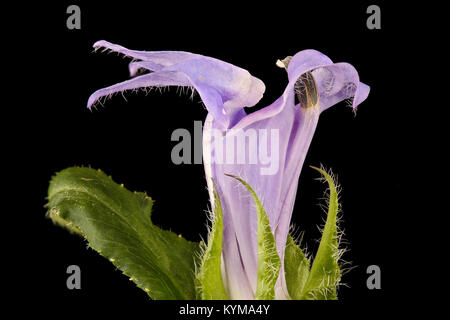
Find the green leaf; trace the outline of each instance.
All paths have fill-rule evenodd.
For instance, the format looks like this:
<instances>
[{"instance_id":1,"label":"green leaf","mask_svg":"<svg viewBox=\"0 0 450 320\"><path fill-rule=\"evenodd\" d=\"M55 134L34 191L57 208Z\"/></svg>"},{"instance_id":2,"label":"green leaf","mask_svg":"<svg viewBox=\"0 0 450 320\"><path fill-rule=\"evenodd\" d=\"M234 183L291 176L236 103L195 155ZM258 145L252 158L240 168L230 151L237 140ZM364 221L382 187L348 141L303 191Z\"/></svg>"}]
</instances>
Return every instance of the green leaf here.
<instances>
[{"instance_id":1,"label":"green leaf","mask_svg":"<svg viewBox=\"0 0 450 320\"><path fill-rule=\"evenodd\" d=\"M315 167L311 167L320 172L328 184L330 192L329 199L329 205L326 222L323 231L322 236L317 253L314 260L307 280L301 295L301 299L310 300L332 300L337 299L336 288L340 281L341 275L338 261L340 256L337 225L337 216L339 209L338 196L335 184L332 177L325 171Z\"/></svg>"},{"instance_id":2,"label":"green leaf","mask_svg":"<svg viewBox=\"0 0 450 320\"><path fill-rule=\"evenodd\" d=\"M59 172L51 181L48 193L48 214L51 219L62 226L68 225L70 230L82 234L92 248L109 260L141 288L147 292L152 299L195 299L194 270L195 263L194 258L198 252L198 244L190 242L171 232L163 230L154 225L151 220L151 213L153 201L143 193L133 193L127 190L100 171L89 168L82 168L72 167Z\"/></svg>"},{"instance_id":3,"label":"green leaf","mask_svg":"<svg viewBox=\"0 0 450 320\"><path fill-rule=\"evenodd\" d=\"M310 263L309 261L300 248L295 242L293 238L289 235L288 235L285 253L284 263L285 275L288 292L291 298L295 300L300 300L303 289L309 276L310 268Z\"/></svg>"},{"instance_id":4,"label":"green leaf","mask_svg":"<svg viewBox=\"0 0 450 320\"><path fill-rule=\"evenodd\" d=\"M199 291L199 298L202 300L228 300L227 295L223 283L221 273L221 258L223 234L223 215L219 196L214 184L214 197L215 201L214 210L214 215L210 231L209 230L208 238L197 275L195 276Z\"/></svg>"},{"instance_id":5,"label":"green leaf","mask_svg":"<svg viewBox=\"0 0 450 320\"><path fill-rule=\"evenodd\" d=\"M258 300L271 300L275 299L275 292L274 288L278 277L281 265L281 261L276 250L276 244L267 215L261 203L253 189L243 180L237 176L229 175L228 176L235 178L243 184L251 194L255 202L257 214L257 233L258 259L257 282L255 297Z\"/></svg>"}]
</instances>

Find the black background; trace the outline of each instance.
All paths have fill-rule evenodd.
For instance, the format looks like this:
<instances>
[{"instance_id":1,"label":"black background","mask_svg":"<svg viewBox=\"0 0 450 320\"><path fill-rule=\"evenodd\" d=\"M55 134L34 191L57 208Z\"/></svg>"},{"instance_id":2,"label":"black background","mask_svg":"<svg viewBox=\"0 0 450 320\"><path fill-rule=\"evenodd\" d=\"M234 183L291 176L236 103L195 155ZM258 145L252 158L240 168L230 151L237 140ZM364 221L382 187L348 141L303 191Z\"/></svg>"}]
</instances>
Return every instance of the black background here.
<instances>
[{"instance_id":1,"label":"black background","mask_svg":"<svg viewBox=\"0 0 450 320\"><path fill-rule=\"evenodd\" d=\"M404 105L398 102L394 72L404 48L412 36L399 20L405 13L381 1L382 30L368 30L366 8L371 2L355 4L326 4L322 2L262 3L190 3L122 2L115 4L62 1L58 4L42 6L33 11L32 18L39 22L20 42L27 45L23 62L28 71L29 90L22 91L15 103L17 124L6 142L15 165L20 165L20 178L11 181L20 195L26 192L26 201L22 200L19 222L20 239L26 239L15 252L21 258L11 265L11 279L18 269L24 274L18 293L27 296L28 303L41 310L107 310L124 311L167 307L169 314L174 315L177 307L149 301L146 295L102 257L86 247L84 241L53 225L45 216L45 198L49 180L55 172L74 165L100 168L131 190L146 191L155 201L153 222L196 242L205 236L208 198L202 165L173 165L169 155L175 143L170 141L172 130L185 127L192 132L194 120L204 120L206 113L197 95L192 102L187 95L178 95L174 89L162 94L155 91L149 94L126 94L127 102L119 94L92 112L85 107L88 97L95 90L128 79L127 59L111 54L93 53L92 43L102 39L136 50L183 50L218 58L246 69L266 83L265 95L256 108L264 107L280 96L287 82L285 71L275 66L275 60L308 48L323 52L336 62L349 62L358 70L361 80L371 86L370 96L358 109L356 116L343 102L322 114L301 175L293 220L298 229L305 231L304 244L314 253L320 234L316 226L322 222L323 213L319 207L325 186L316 180L318 174L307 166L322 164L336 173L342 187L343 221L349 251L343 258L356 267L342 279L347 286L340 287L338 304L330 302L312 305L304 302L287 302L276 310L333 310L362 305L373 311L381 304L395 302L407 279L405 262L401 254L406 241L400 222L406 217L412 184L408 175L411 165L407 151L412 140L406 128L409 121ZM66 267L72 264L80 265L82 273L82 290L66 289ZM380 265L382 273L382 290L368 290L366 268L372 264ZM66 9L72 3L81 7L81 30L68 30Z\"/></svg>"}]
</instances>

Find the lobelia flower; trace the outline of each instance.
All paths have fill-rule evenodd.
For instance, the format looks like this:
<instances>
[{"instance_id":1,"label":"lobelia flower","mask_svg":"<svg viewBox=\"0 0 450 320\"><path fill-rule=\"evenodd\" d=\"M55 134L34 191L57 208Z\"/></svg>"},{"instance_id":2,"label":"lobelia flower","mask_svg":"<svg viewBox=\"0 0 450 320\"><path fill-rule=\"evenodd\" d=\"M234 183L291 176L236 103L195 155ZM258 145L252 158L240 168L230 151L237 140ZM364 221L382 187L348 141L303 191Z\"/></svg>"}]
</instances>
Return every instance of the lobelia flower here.
<instances>
[{"instance_id":1,"label":"lobelia flower","mask_svg":"<svg viewBox=\"0 0 450 320\"><path fill-rule=\"evenodd\" d=\"M240 177L252 187L261 201L267 214L275 240L277 251L282 263L301 169L321 112L345 99L351 99L351 107L356 108L368 95L370 88L359 81L358 73L353 66L347 63L333 63L326 55L314 50L303 50L293 56L277 62L278 66L286 68L289 81L282 95L270 105L247 115L243 108L256 105L265 91L265 84L245 70L220 60L186 52L176 51L161 51L155 52L135 51L104 41L94 43L94 48L104 48L135 59L129 66L131 76L136 78L96 91L88 100L89 108L100 98L119 92L141 88L169 86L192 87L197 91L208 111L203 130L203 152L205 171L212 206L214 207L213 179L220 198L223 214L222 278L227 295L230 299L254 299L257 282L257 228L255 203L244 186L228 175ZM289 299L282 264L275 288L276 299ZM147 69L150 73L137 76L139 69ZM269 154L272 164L266 161ZM255 155L260 157L255 162Z\"/></svg>"}]
</instances>

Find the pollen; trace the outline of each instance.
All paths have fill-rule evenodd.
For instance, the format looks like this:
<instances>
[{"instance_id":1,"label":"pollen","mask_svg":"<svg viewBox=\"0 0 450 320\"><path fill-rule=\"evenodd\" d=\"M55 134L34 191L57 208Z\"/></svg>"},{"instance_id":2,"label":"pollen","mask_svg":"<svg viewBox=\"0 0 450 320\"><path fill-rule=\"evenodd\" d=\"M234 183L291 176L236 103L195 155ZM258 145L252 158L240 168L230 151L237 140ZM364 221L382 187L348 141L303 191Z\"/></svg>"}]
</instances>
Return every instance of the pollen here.
<instances>
[{"instance_id":1,"label":"pollen","mask_svg":"<svg viewBox=\"0 0 450 320\"><path fill-rule=\"evenodd\" d=\"M282 60L278 60L276 61L276 65L281 68L285 68L287 71L289 63L292 58L292 56L288 56Z\"/></svg>"},{"instance_id":2,"label":"pollen","mask_svg":"<svg viewBox=\"0 0 450 320\"><path fill-rule=\"evenodd\" d=\"M303 108L309 108L317 105L319 100L317 88L314 78L311 72L307 72L300 76L300 77L295 84L294 90L300 103Z\"/></svg>"},{"instance_id":3,"label":"pollen","mask_svg":"<svg viewBox=\"0 0 450 320\"><path fill-rule=\"evenodd\" d=\"M319 100L317 87L313 76L311 72L307 72L300 76L300 77L296 82L294 86L294 91L300 103L303 108L307 108L312 107L317 105ZM277 60L276 65L281 68L288 70L289 64L293 56L288 56L282 60Z\"/></svg>"}]
</instances>

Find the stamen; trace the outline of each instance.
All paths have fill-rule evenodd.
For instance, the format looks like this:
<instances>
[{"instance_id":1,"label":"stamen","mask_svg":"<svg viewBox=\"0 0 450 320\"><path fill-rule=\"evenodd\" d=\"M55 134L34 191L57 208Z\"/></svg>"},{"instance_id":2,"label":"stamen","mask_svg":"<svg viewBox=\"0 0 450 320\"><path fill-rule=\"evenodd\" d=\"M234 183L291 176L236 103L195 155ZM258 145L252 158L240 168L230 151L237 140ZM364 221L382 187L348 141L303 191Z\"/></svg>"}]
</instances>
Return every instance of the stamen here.
<instances>
[{"instance_id":1,"label":"stamen","mask_svg":"<svg viewBox=\"0 0 450 320\"><path fill-rule=\"evenodd\" d=\"M285 59L281 60L277 60L276 65L281 68L285 68L287 72L288 65L290 61L292 58L292 56L287 56Z\"/></svg>"},{"instance_id":2,"label":"stamen","mask_svg":"<svg viewBox=\"0 0 450 320\"><path fill-rule=\"evenodd\" d=\"M297 81L294 86L294 90L300 103L303 108L308 108L317 105L319 100L317 88L314 78L311 72L307 72L300 76L300 77ZM277 60L276 65L281 68L288 70L288 65L293 56L289 56L282 60Z\"/></svg>"},{"instance_id":3,"label":"stamen","mask_svg":"<svg viewBox=\"0 0 450 320\"><path fill-rule=\"evenodd\" d=\"M300 77L295 84L294 90L300 103L302 107L307 108L317 105L318 101L318 93L316 84L313 76L311 72L307 72L300 76Z\"/></svg>"}]
</instances>

